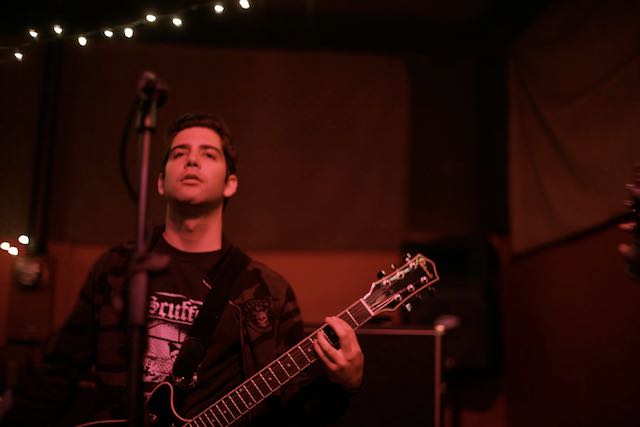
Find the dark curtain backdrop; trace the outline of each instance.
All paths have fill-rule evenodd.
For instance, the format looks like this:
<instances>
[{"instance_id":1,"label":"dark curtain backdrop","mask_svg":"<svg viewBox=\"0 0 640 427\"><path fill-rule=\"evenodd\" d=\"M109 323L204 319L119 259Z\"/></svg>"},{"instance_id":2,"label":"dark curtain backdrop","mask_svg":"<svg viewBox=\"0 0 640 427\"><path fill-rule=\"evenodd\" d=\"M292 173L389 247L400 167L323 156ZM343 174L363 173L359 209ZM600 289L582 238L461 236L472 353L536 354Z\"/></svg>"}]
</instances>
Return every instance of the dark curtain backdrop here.
<instances>
[{"instance_id":1,"label":"dark curtain backdrop","mask_svg":"<svg viewBox=\"0 0 640 427\"><path fill-rule=\"evenodd\" d=\"M640 159L640 30L640 1L612 1L574 0L555 3L524 35L515 45L510 57L509 76L509 205L512 245L515 252L523 252L571 236L607 222L625 212L623 201L626 196L624 184L632 179L633 164Z\"/></svg>"},{"instance_id":2,"label":"dark curtain backdrop","mask_svg":"<svg viewBox=\"0 0 640 427\"><path fill-rule=\"evenodd\" d=\"M312 52L232 50L198 47L93 42L85 50L69 42L62 50L50 211L50 240L92 243L114 243L134 236L135 207L128 199L118 171L118 147L127 112L133 100L137 80L144 70L154 70L170 87L169 103L159 111L159 126L162 131L171 119L186 111L205 111L223 115L232 127L240 154L240 190L228 207L225 227L230 237L245 247L255 249L386 249L399 247L404 231L407 180L409 84L404 60L390 56ZM42 62L37 49L22 63L3 65L2 131L11 161L0 188L4 196L0 234L10 236L25 229L27 224L39 90L42 77ZM157 223L162 221L163 205L155 194L155 181L162 152L162 139L157 137L153 145L150 218ZM135 158L135 145L131 146L130 159Z\"/></svg>"}]
</instances>

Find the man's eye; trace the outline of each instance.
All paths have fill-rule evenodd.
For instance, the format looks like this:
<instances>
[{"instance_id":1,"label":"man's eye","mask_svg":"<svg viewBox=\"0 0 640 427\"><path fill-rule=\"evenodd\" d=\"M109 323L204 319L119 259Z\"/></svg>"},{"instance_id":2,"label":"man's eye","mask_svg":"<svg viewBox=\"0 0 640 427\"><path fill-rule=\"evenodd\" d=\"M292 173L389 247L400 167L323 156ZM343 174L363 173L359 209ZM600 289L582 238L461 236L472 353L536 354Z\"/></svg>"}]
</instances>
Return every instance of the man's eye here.
<instances>
[{"instance_id":1,"label":"man's eye","mask_svg":"<svg viewBox=\"0 0 640 427\"><path fill-rule=\"evenodd\" d=\"M185 153L181 152L174 152L172 156L173 159L174 157L174 159L179 157L183 155Z\"/></svg>"}]
</instances>

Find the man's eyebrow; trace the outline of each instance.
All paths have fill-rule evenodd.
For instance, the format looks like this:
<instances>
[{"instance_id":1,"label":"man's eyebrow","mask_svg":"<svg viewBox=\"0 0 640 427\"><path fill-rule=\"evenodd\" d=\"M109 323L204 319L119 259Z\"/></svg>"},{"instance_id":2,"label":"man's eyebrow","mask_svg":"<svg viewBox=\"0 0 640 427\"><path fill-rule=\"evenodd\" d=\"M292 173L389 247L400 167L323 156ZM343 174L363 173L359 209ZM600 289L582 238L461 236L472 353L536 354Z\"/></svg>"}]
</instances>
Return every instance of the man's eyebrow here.
<instances>
[{"instance_id":1,"label":"man's eyebrow","mask_svg":"<svg viewBox=\"0 0 640 427\"><path fill-rule=\"evenodd\" d=\"M220 153L222 152L222 150L216 146L212 145L200 145L198 148L202 150L203 149L208 150L206 149L214 150Z\"/></svg>"},{"instance_id":2,"label":"man's eyebrow","mask_svg":"<svg viewBox=\"0 0 640 427\"><path fill-rule=\"evenodd\" d=\"M222 153L221 149L213 145L204 144L200 144L197 148L201 150L213 150ZM190 148L189 144L180 144L173 146L170 150L170 152L181 149L188 149Z\"/></svg>"}]
</instances>

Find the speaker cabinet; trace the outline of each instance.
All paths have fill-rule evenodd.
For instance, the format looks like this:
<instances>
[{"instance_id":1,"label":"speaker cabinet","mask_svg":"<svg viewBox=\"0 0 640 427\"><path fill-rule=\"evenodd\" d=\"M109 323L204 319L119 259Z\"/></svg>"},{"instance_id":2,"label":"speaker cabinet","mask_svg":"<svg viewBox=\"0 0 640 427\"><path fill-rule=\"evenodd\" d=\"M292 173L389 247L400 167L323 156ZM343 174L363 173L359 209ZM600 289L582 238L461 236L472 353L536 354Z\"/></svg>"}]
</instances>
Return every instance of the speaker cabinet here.
<instances>
[{"instance_id":1,"label":"speaker cabinet","mask_svg":"<svg viewBox=\"0 0 640 427\"><path fill-rule=\"evenodd\" d=\"M441 427L442 382L441 375L441 343L442 333L436 330L371 328L357 330L358 339L365 357L365 368L363 388L352 400L347 412L336 425L341 427L365 425L369 427L409 426L416 427Z\"/></svg>"}]
</instances>

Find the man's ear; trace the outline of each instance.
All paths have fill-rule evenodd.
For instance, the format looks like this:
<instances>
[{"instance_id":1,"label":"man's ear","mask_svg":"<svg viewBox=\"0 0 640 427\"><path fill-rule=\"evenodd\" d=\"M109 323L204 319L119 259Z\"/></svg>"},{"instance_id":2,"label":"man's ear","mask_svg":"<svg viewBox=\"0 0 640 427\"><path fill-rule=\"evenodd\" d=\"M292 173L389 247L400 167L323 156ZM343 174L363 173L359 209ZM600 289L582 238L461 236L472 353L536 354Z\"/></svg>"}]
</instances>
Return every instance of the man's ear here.
<instances>
[{"instance_id":1,"label":"man's ear","mask_svg":"<svg viewBox=\"0 0 640 427\"><path fill-rule=\"evenodd\" d=\"M223 194L225 198L229 198L233 196L236 192L238 187L238 179L237 175L233 174L232 174L227 177Z\"/></svg>"},{"instance_id":2,"label":"man's ear","mask_svg":"<svg viewBox=\"0 0 640 427\"><path fill-rule=\"evenodd\" d=\"M158 176L157 183L157 189L158 193L160 196L164 196L165 193L164 188L164 173L160 173Z\"/></svg>"}]
</instances>

